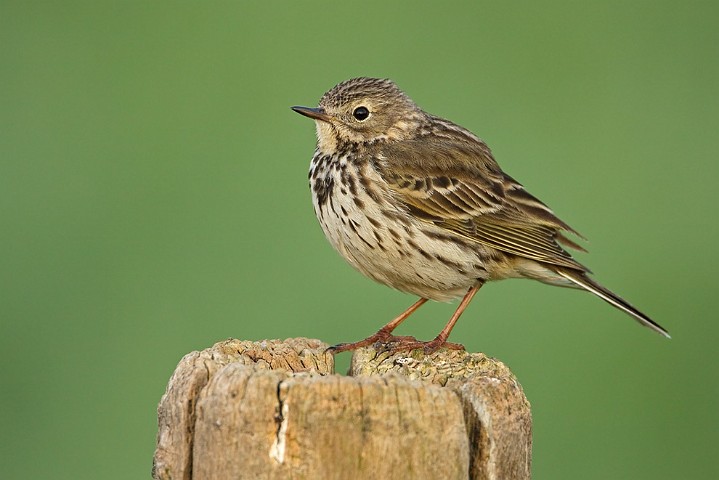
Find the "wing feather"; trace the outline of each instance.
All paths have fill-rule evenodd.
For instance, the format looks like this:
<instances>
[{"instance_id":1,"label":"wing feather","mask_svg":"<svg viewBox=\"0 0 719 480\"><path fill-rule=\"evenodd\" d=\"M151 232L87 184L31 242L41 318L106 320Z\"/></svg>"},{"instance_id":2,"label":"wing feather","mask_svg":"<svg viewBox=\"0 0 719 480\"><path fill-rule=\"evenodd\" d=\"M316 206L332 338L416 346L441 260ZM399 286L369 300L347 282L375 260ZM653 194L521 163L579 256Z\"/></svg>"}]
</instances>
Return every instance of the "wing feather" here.
<instances>
[{"instance_id":1,"label":"wing feather","mask_svg":"<svg viewBox=\"0 0 719 480\"><path fill-rule=\"evenodd\" d=\"M441 137L430 135L421 138L385 144L377 156L379 171L393 193L416 216L463 237L505 252L539 261L583 271L588 270L575 260L559 243L583 250L581 246L561 234L562 229L582 237L553 213L551 209L526 191L523 186L501 171L485 144L468 132L458 127L446 129Z\"/></svg>"}]
</instances>

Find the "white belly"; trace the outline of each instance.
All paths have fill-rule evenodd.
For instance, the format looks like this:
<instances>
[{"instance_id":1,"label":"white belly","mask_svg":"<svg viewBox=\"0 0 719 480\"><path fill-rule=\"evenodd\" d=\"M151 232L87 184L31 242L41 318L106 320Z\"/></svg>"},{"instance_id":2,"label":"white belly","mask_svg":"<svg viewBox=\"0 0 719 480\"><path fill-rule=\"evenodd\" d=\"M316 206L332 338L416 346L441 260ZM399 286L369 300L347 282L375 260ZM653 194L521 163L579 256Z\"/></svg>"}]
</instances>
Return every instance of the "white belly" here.
<instances>
[{"instance_id":1,"label":"white belly","mask_svg":"<svg viewBox=\"0 0 719 480\"><path fill-rule=\"evenodd\" d=\"M310 184L315 212L325 234L332 245L351 265L365 275L379 282L405 292L440 301L447 301L461 296L480 279L487 279L488 275L480 256L482 246L458 243L445 231L431 224L412 218L401 208L386 200L390 192L378 174L368 164L361 167L369 181L364 184L355 180L358 166L342 158L335 164L328 161L313 161L310 171Z\"/></svg>"}]
</instances>

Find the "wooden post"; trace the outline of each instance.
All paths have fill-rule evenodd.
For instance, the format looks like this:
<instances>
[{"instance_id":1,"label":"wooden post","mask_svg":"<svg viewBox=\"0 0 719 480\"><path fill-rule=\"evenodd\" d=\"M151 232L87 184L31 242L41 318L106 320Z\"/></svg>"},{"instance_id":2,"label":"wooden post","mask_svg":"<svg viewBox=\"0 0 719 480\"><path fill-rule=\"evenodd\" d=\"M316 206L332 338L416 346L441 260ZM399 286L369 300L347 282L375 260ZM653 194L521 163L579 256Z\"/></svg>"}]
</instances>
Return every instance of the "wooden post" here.
<instances>
[{"instance_id":1,"label":"wooden post","mask_svg":"<svg viewBox=\"0 0 719 480\"><path fill-rule=\"evenodd\" d=\"M299 339L256 341L227 340L209 349L184 356L173 374L158 409L159 431L153 465L153 478L166 480L237 479L368 479L385 478L418 479L530 479L531 454L531 418L529 405L517 380L503 363L483 355L445 349L427 356L418 351L390 355L367 348L355 352L348 377L335 375L332 355L325 352L327 345L317 340Z\"/></svg>"}]
</instances>

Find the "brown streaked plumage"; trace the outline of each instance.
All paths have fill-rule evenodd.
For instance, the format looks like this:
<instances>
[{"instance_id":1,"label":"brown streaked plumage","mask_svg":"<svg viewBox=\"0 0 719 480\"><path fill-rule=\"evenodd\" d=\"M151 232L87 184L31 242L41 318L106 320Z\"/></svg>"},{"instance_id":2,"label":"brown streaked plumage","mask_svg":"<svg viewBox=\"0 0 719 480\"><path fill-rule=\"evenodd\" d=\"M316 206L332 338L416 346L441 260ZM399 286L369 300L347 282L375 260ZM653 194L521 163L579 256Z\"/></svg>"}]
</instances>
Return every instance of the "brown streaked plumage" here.
<instances>
[{"instance_id":1,"label":"brown streaked plumage","mask_svg":"<svg viewBox=\"0 0 719 480\"><path fill-rule=\"evenodd\" d=\"M567 232L581 236L520 184L501 170L487 145L471 132L449 121L424 112L389 79L356 78L338 84L321 98L318 108L291 107L297 112L315 120L318 140L309 175L314 208L324 232L333 247L355 268L372 279L402 291L417 295L421 298L401 315L365 340L333 347L336 352L354 349L377 342L393 342L393 351L423 347L430 352L442 346L459 347L446 342L450 331L474 295L485 282L510 278L530 278L554 285L581 288L593 293L655 331L668 337L667 331L624 300L589 277L589 270L571 257L564 247L584 249L562 233ZM433 341L421 342L409 337L393 337L390 332L428 299L445 301L464 296L463 300L445 327Z\"/></svg>"}]
</instances>

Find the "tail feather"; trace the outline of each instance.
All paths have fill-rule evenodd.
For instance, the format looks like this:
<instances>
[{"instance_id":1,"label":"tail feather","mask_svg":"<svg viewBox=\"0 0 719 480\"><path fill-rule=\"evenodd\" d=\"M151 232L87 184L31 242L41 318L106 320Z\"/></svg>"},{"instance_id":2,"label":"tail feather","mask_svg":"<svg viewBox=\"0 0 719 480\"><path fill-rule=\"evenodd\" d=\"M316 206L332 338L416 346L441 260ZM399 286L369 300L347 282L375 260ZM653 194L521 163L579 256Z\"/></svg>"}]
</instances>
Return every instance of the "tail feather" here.
<instances>
[{"instance_id":1,"label":"tail feather","mask_svg":"<svg viewBox=\"0 0 719 480\"><path fill-rule=\"evenodd\" d=\"M666 337L671 338L667 330L662 327L623 299L609 290L588 277L583 272L561 269L557 269L556 272L563 277L580 287L594 294L613 306L626 313L632 317L641 324Z\"/></svg>"}]
</instances>

